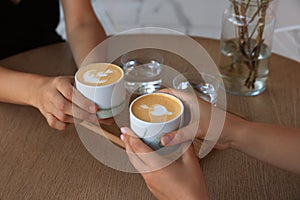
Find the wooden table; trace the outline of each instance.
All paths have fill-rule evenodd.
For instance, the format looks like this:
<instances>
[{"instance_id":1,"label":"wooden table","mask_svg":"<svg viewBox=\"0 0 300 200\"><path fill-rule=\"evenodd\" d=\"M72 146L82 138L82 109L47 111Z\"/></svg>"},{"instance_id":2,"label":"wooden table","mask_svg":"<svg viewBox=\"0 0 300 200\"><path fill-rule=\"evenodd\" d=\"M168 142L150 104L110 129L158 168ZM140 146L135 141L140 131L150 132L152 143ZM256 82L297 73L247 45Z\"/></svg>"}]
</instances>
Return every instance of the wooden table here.
<instances>
[{"instance_id":1,"label":"wooden table","mask_svg":"<svg viewBox=\"0 0 300 200\"><path fill-rule=\"evenodd\" d=\"M0 103L0 199L97 199L155 199L149 191L140 175L120 172L104 165L91 156L81 142L73 125L68 126L67 130L60 132L52 129L47 125L46 121L36 108ZM251 158L239 152L231 150L214 151L200 161L203 169L211 199L239 199L243 200L250 199L300 199L300 176L278 169ZM232 110L242 113L250 120L264 122L273 123L300 128L300 78L300 64L276 55L271 55L270 72L267 91L256 97L246 97L228 96L228 107ZM69 49L66 43L61 43L29 51L0 61L0 64L13 69L49 75L67 75L74 74L76 68ZM198 42L202 44L215 59L219 46L218 42L210 39L196 38Z\"/></svg>"}]
</instances>

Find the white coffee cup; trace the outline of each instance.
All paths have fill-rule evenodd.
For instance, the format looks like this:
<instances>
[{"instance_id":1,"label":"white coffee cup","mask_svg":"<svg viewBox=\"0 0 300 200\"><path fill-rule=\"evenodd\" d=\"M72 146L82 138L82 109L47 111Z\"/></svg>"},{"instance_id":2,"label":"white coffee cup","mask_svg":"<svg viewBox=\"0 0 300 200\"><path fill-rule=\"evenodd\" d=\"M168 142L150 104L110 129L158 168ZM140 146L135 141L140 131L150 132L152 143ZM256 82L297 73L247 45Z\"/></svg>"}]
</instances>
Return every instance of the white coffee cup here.
<instances>
[{"instance_id":1,"label":"white coffee cup","mask_svg":"<svg viewBox=\"0 0 300 200\"><path fill-rule=\"evenodd\" d=\"M75 75L75 86L80 93L88 99L96 103L99 109L97 113L98 117L103 119L112 117L120 113L124 109L125 105L125 95L124 74L122 69L116 65L108 63L94 63L80 68Z\"/></svg>"},{"instance_id":2,"label":"white coffee cup","mask_svg":"<svg viewBox=\"0 0 300 200\"><path fill-rule=\"evenodd\" d=\"M130 128L134 131L136 135L140 138L149 146L154 150L158 150L162 147L160 141L161 137L166 133L168 133L180 128L183 122L183 118L184 108L183 103L177 98L169 94L161 93L153 93L144 95L137 98L130 104ZM151 117L151 121L143 117L143 115L138 114L139 110L145 111L142 109L148 110L149 116L155 116ZM149 104L147 102L147 97L149 101L149 97L152 98ZM161 102L165 99L164 103ZM176 108L176 111L172 111ZM170 116L170 119L167 117ZM174 116L170 115L174 114Z\"/></svg>"}]
</instances>

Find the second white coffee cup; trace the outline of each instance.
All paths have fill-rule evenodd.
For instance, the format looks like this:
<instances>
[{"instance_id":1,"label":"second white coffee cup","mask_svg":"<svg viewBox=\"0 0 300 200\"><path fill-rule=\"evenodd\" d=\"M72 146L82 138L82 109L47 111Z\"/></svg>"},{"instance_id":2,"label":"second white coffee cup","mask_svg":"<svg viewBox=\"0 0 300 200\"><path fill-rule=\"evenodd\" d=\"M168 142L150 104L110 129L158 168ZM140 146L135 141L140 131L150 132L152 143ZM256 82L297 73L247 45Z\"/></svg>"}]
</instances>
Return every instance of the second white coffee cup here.
<instances>
[{"instance_id":1,"label":"second white coffee cup","mask_svg":"<svg viewBox=\"0 0 300 200\"><path fill-rule=\"evenodd\" d=\"M183 117L184 109L183 103L177 98L169 94L161 93L153 93L144 95L137 98L131 103L130 108L130 127L135 133L139 137L149 146L154 150L162 148L160 141L161 137L165 134L173 131L179 128L183 121Z\"/></svg>"}]
</instances>

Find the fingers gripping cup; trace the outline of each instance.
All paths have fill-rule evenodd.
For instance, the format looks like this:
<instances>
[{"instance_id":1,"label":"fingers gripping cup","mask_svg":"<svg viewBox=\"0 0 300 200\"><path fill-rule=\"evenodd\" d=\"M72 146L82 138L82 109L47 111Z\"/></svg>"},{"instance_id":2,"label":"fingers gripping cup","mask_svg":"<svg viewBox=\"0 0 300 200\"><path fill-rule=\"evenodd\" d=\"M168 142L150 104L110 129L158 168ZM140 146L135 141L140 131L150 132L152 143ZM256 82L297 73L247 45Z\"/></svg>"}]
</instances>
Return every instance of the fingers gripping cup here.
<instances>
[{"instance_id":1,"label":"fingers gripping cup","mask_svg":"<svg viewBox=\"0 0 300 200\"><path fill-rule=\"evenodd\" d=\"M171 132L179 128L182 123L183 119L184 106L181 101L177 98L171 95L162 93L154 93L152 94L147 94L139 97L132 102L130 106L130 126L133 131L149 146L154 150L157 150L161 148L160 140L163 135L167 133Z\"/></svg>"},{"instance_id":2,"label":"fingers gripping cup","mask_svg":"<svg viewBox=\"0 0 300 200\"><path fill-rule=\"evenodd\" d=\"M75 75L75 82L77 90L84 96L90 100L96 103L99 108L97 115L100 118L109 118L118 114L122 111L125 105L125 94L124 77L123 70L119 67L113 64L107 63L95 63L80 68Z\"/></svg>"}]
</instances>

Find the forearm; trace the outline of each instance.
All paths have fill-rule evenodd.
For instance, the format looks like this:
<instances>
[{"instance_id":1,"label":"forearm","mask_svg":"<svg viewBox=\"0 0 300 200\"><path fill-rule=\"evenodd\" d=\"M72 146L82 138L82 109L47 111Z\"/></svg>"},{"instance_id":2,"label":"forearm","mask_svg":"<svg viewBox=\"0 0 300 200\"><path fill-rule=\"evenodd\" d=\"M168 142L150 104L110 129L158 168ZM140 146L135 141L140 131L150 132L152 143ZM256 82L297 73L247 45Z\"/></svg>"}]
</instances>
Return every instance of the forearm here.
<instances>
[{"instance_id":1,"label":"forearm","mask_svg":"<svg viewBox=\"0 0 300 200\"><path fill-rule=\"evenodd\" d=\"M96 15L91 4L90 0L75 0L77 1L69 0L62 0L63 10L64 8L65 19L66 23L67 35L74 58L76 62L77 66L80 66L82 62L85 58L90 52L92 50L100 43L105 40L106 36L105 32Z\"/></svg>"},{"instance_id":2,"label":"forearm","mask_svg":"<svg viewBox=\"0 0 300 200\"><path fill-rule=\"evenodd\" d=\"M245 153L248 155L265 162L283 169L294 172L300 174L300 130L298 129L288 128L275 125L261 123L257 123L245 122L243 127L236 135L236 139L232 146L236 149Z\"/></svg>"},{"instance_id":3,"label":"forearm","mask_svg":"<svg viewBox=\"0 0 300 200\"><path fill-rule=\"evenodd\" d=\"M80 65L86 57L93 49L94 48L104 40L105 40L106 36L103 29L98 20L92 20L79 26L68 32L68 38L71 49L77 66L81 66Z\"/></svg>"},{"instance_id":4,"label":"forearm","mask_svg":"<svg viewBox=\"0 0 300 200\"><path fill-rule=\"evenodd\" d=\"M33 105L34 97L34 93L37 89L35 88L39 85L44 81L42 76L39 75L20 72L10 70L0 66L0 101L3 102L18 104L25 105Z\"/></svg>"}]
</instances>

